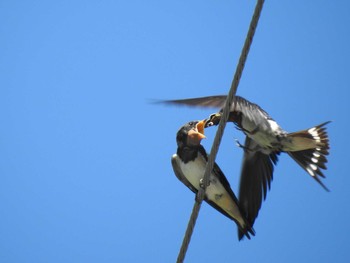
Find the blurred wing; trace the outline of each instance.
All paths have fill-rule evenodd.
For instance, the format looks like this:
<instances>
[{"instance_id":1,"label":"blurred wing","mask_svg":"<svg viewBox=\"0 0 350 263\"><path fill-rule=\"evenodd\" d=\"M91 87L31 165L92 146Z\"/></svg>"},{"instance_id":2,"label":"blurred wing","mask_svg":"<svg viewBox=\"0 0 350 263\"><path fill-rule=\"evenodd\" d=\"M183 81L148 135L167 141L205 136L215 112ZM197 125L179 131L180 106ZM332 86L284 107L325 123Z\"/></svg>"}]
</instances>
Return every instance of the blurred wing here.
<instances>
[{"instance_id":1,"label":"blurred wing","mask_svg":"<svg viewBox=\"0 0 350 263\"><path fill-rule=\"evenodd\" d=\"M221 109L224 105L226 100L226 96L222 95L223 96L220 95L216 96L211 96L196 98L185 99L173 100L169 100L159 101L159 103L172 104L179 105L183 105L197 107L206 107L219 108Z\"/></svg>"},{"instance_id":2,"label":"blurred wing","mask_svg":"<svg viewBox=\"0 0 350 263\"><path fill-rule=\"evenodd\" d=\"M276 164L278 160L278 152L273 152L269 154L263 153L259 145L247 136L246 135L245 146L246 147L243 159L241 174L239 192L239 200L240 206L252 227L258 215L262 202L266 197L267 191L270 190L271 182L273 178L274 164Z\"/></svg>"},{"instance_id":3,"label":"blurred wing","mask_svg":"<svg viewBox=\"0 0 350 263\"><path fill-rule=\"evenodd\" d=\"M267 112L263 110L260 106L245 99L239 96L235 96L235 98L231 106L230 111L240 113L251 121L258 124L262 120L261 116L263 116L269 119L272 119ZM224 107L227 96L225 95L218 95L214 96L209 96L196 98L173 100L168 100L158 101L157 103L171 104L178 105L182 105L196 107L209 107L222 109Z\"/></svg>"}]
</instances>

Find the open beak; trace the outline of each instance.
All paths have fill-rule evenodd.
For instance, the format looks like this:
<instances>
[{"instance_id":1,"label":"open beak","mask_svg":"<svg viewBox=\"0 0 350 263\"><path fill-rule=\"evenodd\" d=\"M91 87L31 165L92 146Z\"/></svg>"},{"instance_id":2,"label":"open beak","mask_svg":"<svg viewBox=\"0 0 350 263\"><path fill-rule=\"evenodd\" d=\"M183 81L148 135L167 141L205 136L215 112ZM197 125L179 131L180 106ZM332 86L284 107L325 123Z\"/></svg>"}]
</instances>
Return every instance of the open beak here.
<instances>
[{"instance_id":1,"label":"open beak","mask_svg":"<svg viewBox=\"0 0 350 263\"><path fill-rule=\"evenodd\" d=\"M188 135L188 144L193 145L198 145L200 144L202 139L206 138L206 136L204 134L204 128L206 121L207 120L202 120L197 123L196 126L189 130Z\"/></svg>"},{"instance_id":2,"label":"open beak","mask_svg":"<svg viewBox=\"0 0 350 263\"><path fill-rule=\"evenodd\" d=\"M198 133L197 135L200 140L206 138L206 136L204 134L204 128L206 123L206 119L204 120L203 120L199 122L196 124L196 128Z\"/></svg>"}]
</instances>

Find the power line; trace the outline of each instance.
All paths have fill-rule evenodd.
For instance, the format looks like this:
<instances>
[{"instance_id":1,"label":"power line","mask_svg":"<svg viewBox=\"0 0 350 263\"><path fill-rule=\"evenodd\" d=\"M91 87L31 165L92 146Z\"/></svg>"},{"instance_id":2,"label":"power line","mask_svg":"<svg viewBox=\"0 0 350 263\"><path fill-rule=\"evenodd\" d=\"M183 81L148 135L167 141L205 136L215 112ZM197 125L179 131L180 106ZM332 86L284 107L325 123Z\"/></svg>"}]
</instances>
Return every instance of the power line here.
<instances>
[{"instance_id":1,"label":"power line","mask_svg":"<svg viewBox=\"0 0 350 263\"><path fill-rule=\"evenodd\" d=\"M224 131L228 118L231 106L234 99L245 64L253 39L255 32L260 16L264 2L264 0L258 0L254 11L250 25L248 31L241 53L231 85L224 108L223 107L223 112L213 143L208 160L203 180L204 187L199 190L197 194L196 198L184 237L177 259L177 263L183 263L191 238L199 212L201 205L205 195L205 189L209 182L209 176L213 168L217 154Z\"/></svg>"}]
</instances>

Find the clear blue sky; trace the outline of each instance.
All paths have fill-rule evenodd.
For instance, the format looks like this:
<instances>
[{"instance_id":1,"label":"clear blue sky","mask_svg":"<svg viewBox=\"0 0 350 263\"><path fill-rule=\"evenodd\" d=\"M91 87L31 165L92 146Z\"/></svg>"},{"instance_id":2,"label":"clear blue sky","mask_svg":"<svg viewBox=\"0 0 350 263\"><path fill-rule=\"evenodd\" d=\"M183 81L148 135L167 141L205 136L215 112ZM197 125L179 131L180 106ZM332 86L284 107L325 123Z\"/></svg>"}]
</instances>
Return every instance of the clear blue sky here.
<instances>
[{"instance_id":1,"label":"clear blue sky","mask_svg":"<svg viewBox=\"0 0 350 263\"><path fill-rule=\"evenodd\" d=\"M214 109L195 109L149 104L151 99L171 99L224 94L228 91L256 1L5 1L0 4L0 262L175 262L192 208L194 196L173 174L170 159L176 148L175 136L178 128L188 121L207 117ZM185 262L349 262L350 178L347 169L349 142L349 117L350 5L348 1L299 1L266 1L238 91L239 95L259 104L287 131L296 131L330 120L331 151L325 183L332 191L328 194L286 155L282 155L275 171L273 184L255 225L256 237L238 243L235 224L207 205L203 204ZM217 161L237 193L242 151L234 145L235 137L243 143L243 136L229 124L226 129ZM204 145L209 152L216 131L209 128Z\"/></svg>"}]
</instances>

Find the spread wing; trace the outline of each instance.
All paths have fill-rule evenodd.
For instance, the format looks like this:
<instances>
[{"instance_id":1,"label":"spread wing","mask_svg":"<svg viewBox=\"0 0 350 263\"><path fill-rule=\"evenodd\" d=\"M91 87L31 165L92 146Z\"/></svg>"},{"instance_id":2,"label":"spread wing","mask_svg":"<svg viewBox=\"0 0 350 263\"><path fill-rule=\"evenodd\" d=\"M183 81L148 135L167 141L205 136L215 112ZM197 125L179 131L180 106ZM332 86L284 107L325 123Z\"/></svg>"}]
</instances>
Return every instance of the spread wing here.
<instances>
[{"instance_id":1,"label":"spread wing","mask_svg":"<svg viewBox=\"0 0 350 263\"><path fill-rule=\"evenodd\" d=\"M264 110L258 105L247 100L242 97L238 96L236 96L233 104L231 105L230 112L233 113L233 112L240 113L246 118L255 123L255 125L258 125L266 119L268 119L272 120L268 113Z\"/></svg>"},{"instance_id":2,"label":"spread wing","mask_svg":"<svg viewBox=\"0 0 350 263\"><path fill-rule=\"evenodd\" d=\"M230 112L234 114L242 114L246 118L257 125L262 124L260 123L267 120L265 119L272 119L267 112L263 110L260 106L245 99L239 96L235 96L235 98L230 108ZM217 108L221 111L225 104L227 96L223 95L216 95L214 96L210 96L195 98L184 99L174 100L170 100L158 101L161 103L179 105L183 105L195 107L204 107ZM214 124L217 125L221 119L217 118L217 122Z\"/></svg>"},{"instance_id":3,"label":"spread wing","mask_svg":"<svg viewBox=\"0 0 350 263\"><path fill-rule=\"evenodd\" d=\"M279 152L264 153L258 144L246 136L245 145L245 149L242 166L239 190L239 202L242 210L252 227L257 217L263 201L266 197L267 191L270 190L271 184L273 177L274 166L277 162Z\"/></svg>"},{"instance_id":4,"label":"spread wing","mask_svg":"<svg viewBox=\"0 0 350 263\"><path fill-rule=\"evenodd\" d=\"M197 98L184 99L174 100L168 100L160 101L160 103L171 104L183 105L201 107L221 108L224 106L226 100L226 96L222 95L218 95L214 96L210 96Z\"/></svg>"}]
</instances>

